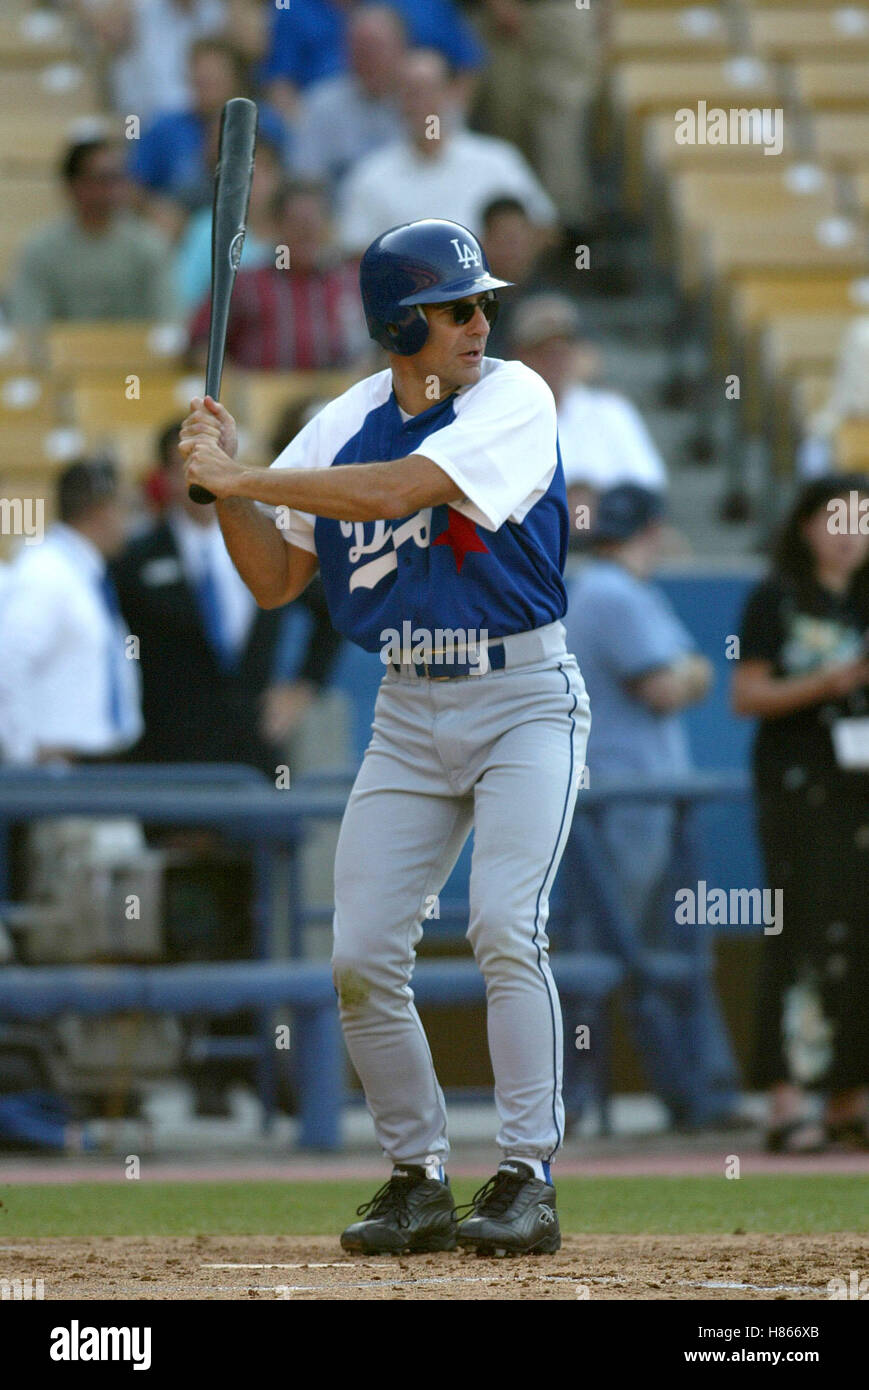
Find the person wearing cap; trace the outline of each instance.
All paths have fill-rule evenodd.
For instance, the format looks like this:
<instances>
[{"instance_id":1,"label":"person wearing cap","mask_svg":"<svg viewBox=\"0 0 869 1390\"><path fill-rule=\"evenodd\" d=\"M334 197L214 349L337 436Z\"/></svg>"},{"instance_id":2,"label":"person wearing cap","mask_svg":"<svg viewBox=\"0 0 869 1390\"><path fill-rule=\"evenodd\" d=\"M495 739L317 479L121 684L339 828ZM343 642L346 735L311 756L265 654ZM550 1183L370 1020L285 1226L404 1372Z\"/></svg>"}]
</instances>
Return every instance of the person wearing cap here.
<instances>
[{"instance_id":1,"label":"person wearing cap","mask_svg":"<svg viewBox=\"0 0 869 1390\"><path fill-rule=\"evenodd\" d=\"M60 520L50 528L41 544L23 547L11 569L0 613L0 746L5 761L22 765L59 760L71 762L118 757L137 740L142 728L137 660L128 658L127 632L106 562L119 551L124 539L124 515L115 467L107 460L83 458L73 463L58 477L57 504Z\"/></svg>"},{"instance_id":2,"label":"person wearing cap","mask_svg":"<svg viewBox=\"0 0 869 1390\"><path fill-rule=\"evenodd\" d=\"M497 194L485 207L482 214L484 248L493 274L513 286L510 296L504 299L497 319L491 328L486 350L489 357L508 359L512 356L512 325L515 314L529 297L555 290L563 275L559 252L560 237L554 228L545 226L531 216L525 203L513 195Z\"/></svg>"},{"instance_id":3,"label":"person wearing cap","mask_svg":"<svg viewBox=\"0 0 869 1390\"><path fill-rule=\"evenodd\" d=\"M580 569L568 591L567 639L581 666L595 713L586 758L589 784L594 789L611 782L654 779L662 781L688 773L692 764L682 712L708 695L713 671L661 590L651 580L664 534L665 506L660 493L626 482L601 494L591 535L593 553ZM613 891L618 894L626 918L641 939L651 929L675 846L676 814L671 802L616 802L604 808L598 825ZM676 1121L690 1118L682 1077L670 1071L641 1018L636 1019L638 1042L656 1088ZM714 1000L708 1000L706 1014L711 1027L718 1027ZM571 875L571 845L565 854L565 874Z\"/></svg>"},{"instance_id":4,"label":"person wearing cap","mask_svg":"<svg viewBox=\"0 0 869 1390\"><path fill-rule=\"evenodd\" d=\"M582 338L580 314L574 301L561 293L544 293L530 296L517 306L511 322L511 354L542 376L555 396L560 447L567 488L573 543L586 537L597 494L628 482L661 495L667 490L667 474L663 460L637 408L623 395L595 383L600 373L600 358L594 347ZM585 505L587 514L577 510Z\"/></svg>"}]
</instances>

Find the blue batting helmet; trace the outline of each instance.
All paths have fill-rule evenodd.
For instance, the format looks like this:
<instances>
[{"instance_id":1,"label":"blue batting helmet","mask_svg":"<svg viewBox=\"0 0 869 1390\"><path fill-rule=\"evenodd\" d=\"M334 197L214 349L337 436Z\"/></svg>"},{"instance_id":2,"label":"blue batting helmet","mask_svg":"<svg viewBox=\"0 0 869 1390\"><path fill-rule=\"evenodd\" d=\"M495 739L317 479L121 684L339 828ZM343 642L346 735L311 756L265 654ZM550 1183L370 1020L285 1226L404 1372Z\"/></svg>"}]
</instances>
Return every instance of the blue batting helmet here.
<instances>
[{"instance_id":1,"label":"blue batting helmet","mask_svg":"<svg viewBox=\"0 0 869 1390\"><path fill-rule=\"evenodd\" d=\"M370 337L387 350L408 357L422 349L428 335L428 323L420 305L427 303L447 302L513 284L493 277L481 245L467 228L450 220L427 218L393 227L377 238L366 250L360 263L360 289Z\"/></svg>"}]
</instances>

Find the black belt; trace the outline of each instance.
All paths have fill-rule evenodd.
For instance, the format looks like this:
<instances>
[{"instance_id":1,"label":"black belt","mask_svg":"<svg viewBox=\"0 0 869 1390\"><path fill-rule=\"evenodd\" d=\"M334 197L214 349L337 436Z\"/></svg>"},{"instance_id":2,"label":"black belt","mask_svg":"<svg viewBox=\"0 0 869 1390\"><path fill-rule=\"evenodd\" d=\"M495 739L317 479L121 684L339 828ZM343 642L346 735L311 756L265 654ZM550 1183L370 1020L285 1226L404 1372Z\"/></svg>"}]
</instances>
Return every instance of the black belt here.
<instances>
[{"instance_id":1,"label":"black belt","mask_svg":"<svg viewBox=\"0 0 869 1390\"><path fill-rule=\"evenodd\" d=\"M439 656L434 655L430 662L422 662L390 663L390 668L398 674L412 670L418 677L436 680L446 680L483 674L487 670L504 670L506 665L506 652L503 642L493 641L472 661L456 661L447 653Z\"/></svg>"}]
</instances>

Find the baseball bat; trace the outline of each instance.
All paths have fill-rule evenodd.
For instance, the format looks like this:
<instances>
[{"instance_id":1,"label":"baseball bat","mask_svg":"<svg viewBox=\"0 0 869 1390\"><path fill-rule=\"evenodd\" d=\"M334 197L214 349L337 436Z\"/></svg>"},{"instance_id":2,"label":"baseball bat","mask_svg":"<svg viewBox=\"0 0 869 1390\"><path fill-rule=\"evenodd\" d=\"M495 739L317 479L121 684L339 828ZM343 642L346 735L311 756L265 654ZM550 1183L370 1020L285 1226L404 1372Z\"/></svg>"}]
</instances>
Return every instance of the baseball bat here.
<instances>
[{"instance_id":1,"label":"baseball bat","mask_svg":"<svg viewBox=\"0 0 869 1390\"><path fill-rule=\"evenodd\" d=\"M215 171L212 228L211 300L205 385L205 394L219 401L231 296L244 242L254 163L257 123L257 106L247 98L233 98L226 103L222 111L217 166ZM217 500L211 492L194 483L189 489L190 500L203 505Z\"/></svg>"}]
</instances>

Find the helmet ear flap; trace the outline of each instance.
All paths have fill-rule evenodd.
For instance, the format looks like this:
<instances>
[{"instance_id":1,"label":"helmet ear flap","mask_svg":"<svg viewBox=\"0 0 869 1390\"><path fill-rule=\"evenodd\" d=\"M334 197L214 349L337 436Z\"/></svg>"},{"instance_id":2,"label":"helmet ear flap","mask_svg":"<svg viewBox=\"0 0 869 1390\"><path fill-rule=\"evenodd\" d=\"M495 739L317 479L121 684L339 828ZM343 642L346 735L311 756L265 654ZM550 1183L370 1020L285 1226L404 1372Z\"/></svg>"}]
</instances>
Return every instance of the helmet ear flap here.
<instances>
[{"instance_id":1,"label":"helmet ear flap","mask_svg":"<svg viewBox=\"0 0 869 1390\"><path fill-rule=\"evenodd\" d=\"M410 356L421 350L427 340L429 329L428 322L421 306L413 305L403 309L401 316L384 324L377 340L386 350L404 356Z\"/></svg>"}]
</instances>

